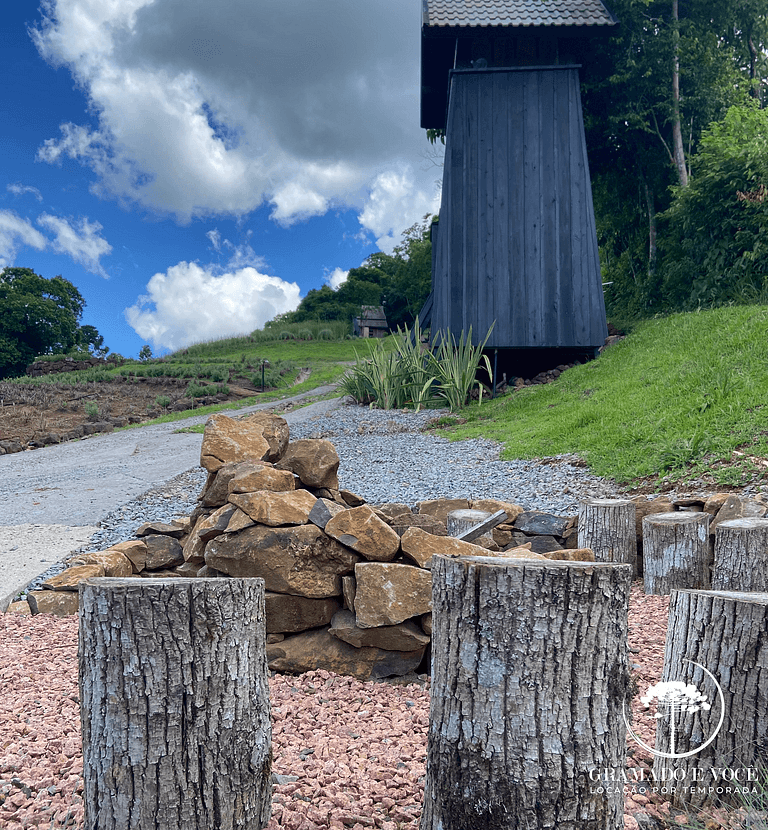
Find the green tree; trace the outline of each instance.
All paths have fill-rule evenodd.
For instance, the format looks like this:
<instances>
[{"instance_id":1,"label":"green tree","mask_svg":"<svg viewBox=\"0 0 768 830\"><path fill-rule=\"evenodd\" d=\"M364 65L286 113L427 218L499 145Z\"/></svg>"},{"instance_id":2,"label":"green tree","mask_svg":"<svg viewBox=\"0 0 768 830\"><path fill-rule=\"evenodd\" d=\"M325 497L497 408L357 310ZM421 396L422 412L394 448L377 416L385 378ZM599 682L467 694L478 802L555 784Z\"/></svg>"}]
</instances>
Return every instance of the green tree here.
<instances>
[{"instance_id":1,"label":"green tree","mask_svg":"<svg viewBox=\"0 0 768 830\"><path fill-rule=\"evenodd\" d=\"M768 13L762 0L722 0L716 5L685 0L614 0L609 4L620 23L613 38L593 40L583 71L583 100L598 233L606 287L606 307L612 316L646 315L667 308L674 295L664 283L662 259L670 249L663 236L671 226L658 220L672 204L674 188L685 187L696 168L695 158L707 127L723 118L729 107L765 98L767 70Z\"/></svg>"},{"instance_id":2,"label":"green tree","mask_svg":"<svg viewBox=\"0 0 768 830\"><path fill-rule=\"evenodd\" d=\"M768 294L768 110L760 110L754 102L752 106L735 106L729 109L724 119L711 125L702 136L698 153L693 157L692 178L688 187L677 189L671 206L663 216L664 243L663 293L666 306L684 309L746 299L761 299L764 303Z\"/></svg>"},{"instance_id":3,"label":"green tree","mask_svg":"<svg viewBox=\"0 0 768 830\"><path fill-rule=\"evenodd\" d=\"M109 348L104 345L104 338L93 325L84 325L79 328L77 334L77 344L80 349L88 351L96 357L104 357L110 352Z\"/></svg>"},{"instance_id":4,"label":"green tree","mask_svg":"<svg viewBox=\"0 0 768 830\"><path fill-rule=\"evenodd\" d=\"M309 291L296 310L280 316L286 322L302 322L310 320L348 320L360 314L361 307L383 305L390 329L395 330L398 326L411 325L428 295L431 287L431 245L429 234L432 217L427 215L422 221L407 229L391 255L381 252L372 253L362 265L349 271L346 281L335 291L326 285Z\"/></svg>"},{"instance_id":5,"label":"green tree","mask_svg":"<svg viewBox=\"0 0 768 830\"><path fill-rule=\"evenodd\" d=\"M0 274L0 378L23 374L27 365L39 355L70 351L77 343L79 324L85 303L76 287L62 276L46 279L28 268L5 267Z\"/></svg>"}]
</instances>

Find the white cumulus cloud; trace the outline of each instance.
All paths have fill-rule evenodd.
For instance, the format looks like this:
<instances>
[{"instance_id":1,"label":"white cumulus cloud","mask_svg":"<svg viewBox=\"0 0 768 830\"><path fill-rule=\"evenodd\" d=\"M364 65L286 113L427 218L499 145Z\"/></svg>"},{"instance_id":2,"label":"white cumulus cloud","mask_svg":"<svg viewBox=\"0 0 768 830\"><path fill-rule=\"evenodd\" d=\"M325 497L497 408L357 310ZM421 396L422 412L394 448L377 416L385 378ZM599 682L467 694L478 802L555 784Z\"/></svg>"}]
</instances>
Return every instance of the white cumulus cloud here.
<instances>
[{"instance_id":1,"label":"white cumulus cloud","mask_svg":"<svg viewBox=\"0 0 768 830\"><path fill-rule=\"evenodd\" d=\"M134 330L157 349L179 349L196 342L248 333L258 328L278 314L293 310L299 305L300 287L276 277L263 274L249 266L219 274L217 266L203 266L195 262L180 262L163 273L156 273L147 283L147 294L140 297L136 303L125 310L125 317Z\"/></svg>"},{"instance_id":2,"label":"white cumulus cloud","mask_svg":"<svg viewBox=\"0 0 768 830\"><path fill-rule=\"evenodd\" d=\"M349 270L344 270L338 267L337 266L330 274L326 275L325 279L327 283L333 290L337 290L347 279L349 274Z\"/></svg>"},{"instance_id":3,"label":"white cumulus cloud","mask_svg":"<svg viewBox=\"0 0 768 830\"><path fill-rule=\"evenodd\" d=\"M0 210L0 268L12 265L19 247L28 246L38 250L44 250L49 242L31 223L28 219L20 217L12 211Z\"/></svg>"},{"instance_id":4,"label":"white cumulus cloud","mask_svg":"<svg viewBox=\"0 0 768 830\"><path fill-rule=\"evenodd\" d=\"M33 33L39 52L54 65L67 67L88 97L96 125L66 123L39 148L39 159L55 164L65 158L77 159L96 173L95 193L176 216L180 221L217 215L244 216L264 203L271 205L273 219L284 225L343 206L358 210L362 226L386 246L437 204L433 170L420 170L418 161L428 145L419 124L419 8L413 0L361 3L357 0L329 0L323 3L298 3L294 0L230 0L223 4L189 0L46 0L43 19Z\"/></svg>"},{"instance_id":5,"label":"white cumulus cloud","mask_svg":"<svg viewBox=\"0 0 768 830\"><path fill-rule=\"evenodd\" d=\"M87 270L106 278L109 276L100 264L100 258L112 252L112 246L100 234L103 228L99 222L91 222L86 218L71 221L65 218L43 213L37 218L37 223L55 235L50 244L55 251L69 256Z\"/></svg>"}]
</instances>

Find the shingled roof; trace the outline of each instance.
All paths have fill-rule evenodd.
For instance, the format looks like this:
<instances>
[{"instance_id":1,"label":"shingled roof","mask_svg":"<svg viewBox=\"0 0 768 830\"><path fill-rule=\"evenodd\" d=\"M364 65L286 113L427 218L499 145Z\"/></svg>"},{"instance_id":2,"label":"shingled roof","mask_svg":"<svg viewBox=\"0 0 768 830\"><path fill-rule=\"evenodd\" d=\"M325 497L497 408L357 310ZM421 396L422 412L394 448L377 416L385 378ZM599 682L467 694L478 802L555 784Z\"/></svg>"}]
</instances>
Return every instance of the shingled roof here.
<instances>
[{"instance_id":1,"label":"shingled roof","mask_svg":"<svg viewBox=\"0 0 768 830\"><path fill-rule=\"evenodd\" d=\"M612 26L617 22L600 0L423 0L423 26L428 27L513 27Z\"/></svg>"}]
</instances>

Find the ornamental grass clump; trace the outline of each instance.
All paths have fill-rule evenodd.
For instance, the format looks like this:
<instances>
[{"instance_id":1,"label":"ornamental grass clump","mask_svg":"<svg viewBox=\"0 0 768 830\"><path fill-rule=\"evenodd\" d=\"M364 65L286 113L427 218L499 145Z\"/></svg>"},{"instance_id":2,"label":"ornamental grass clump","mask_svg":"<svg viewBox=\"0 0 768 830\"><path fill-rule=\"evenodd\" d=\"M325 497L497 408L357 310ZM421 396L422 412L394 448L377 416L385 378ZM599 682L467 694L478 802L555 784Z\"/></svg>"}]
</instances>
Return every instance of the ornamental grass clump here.
<instances>
[{"instance_id":1,"label":"ornamental grass clump","mask_svg":"<svg viewBox=\"0 0 768 830\"><path fill-rule=\"evenodd\" d=\"M429 350L421 342L421 331L417 320L412 331L406 327L394 337L394 350L390 351L382 340L369 345L369 356L362 358L356 353L357 363L343 376L341 390L358 402L384 409L411 407L418 411L423 407L439 407L447 405L453 411L466 404L474 387L479 387L482 399L482 384L476 378L477 369L482 365L491 377L490 361L482 352L490 334L491 328L481 344L474 346L471 341L471 328L465 338L463 331L457 344L450 331L438 334Z\"/></svg>"}]
</instances>

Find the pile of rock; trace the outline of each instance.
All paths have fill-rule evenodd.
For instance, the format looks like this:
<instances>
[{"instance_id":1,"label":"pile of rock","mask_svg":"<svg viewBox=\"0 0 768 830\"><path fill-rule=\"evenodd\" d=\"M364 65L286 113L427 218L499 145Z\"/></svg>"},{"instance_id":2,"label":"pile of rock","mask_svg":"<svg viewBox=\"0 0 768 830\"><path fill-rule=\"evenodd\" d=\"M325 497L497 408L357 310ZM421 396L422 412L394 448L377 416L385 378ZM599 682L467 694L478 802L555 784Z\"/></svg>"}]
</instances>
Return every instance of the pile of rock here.
<instances>
[{"instance_id":1,"label":"pile of rock","mask_svg":"<svg viewBox=\"0 0 768 830\"><path fill-rule=\"evenodd\" d=\"M41 591L30 592L26 610L19 602L11 611L64 614L77 612L79 583L95 576L163 578L184 577L262 577L265 582L269 666L274 671L299 672L320 668L364 679L407 674L423 662L431 636L431 560L434 555L493 555L528 558L591 558L591 551L575 551L574 520L525 511L518 505L492 500L431 500L416 505L389 504L373 507L338 485L339 458L331 442L319 438L289 442L288 424L280 417L258 413L240 421L216 414L207 423L200 459L209 476L193 515L170 524L148 523L137 529L136 537L101 552L76 555L63 573L49 580ZM491 537L472 544L447 536L447 514L461 508L506 512L506 521L493 529Z\"/></svg>"},{"instance_id":2,"label":"pile of rock","mask_svg":"<svg viewBox=\"0 0 768 830\"><path fill-rule=\"evenodd\" d=\"M36 377L50 374L86 370L93 368L109 366L114 365L115 360L108 360L104 358L92 357L87 359L77 360L73 358L63 358L59 360L38 360L27 366L25 372L27 376Z\"/></svg>"}]
</instances>

